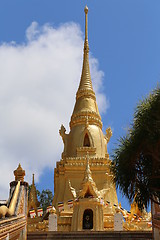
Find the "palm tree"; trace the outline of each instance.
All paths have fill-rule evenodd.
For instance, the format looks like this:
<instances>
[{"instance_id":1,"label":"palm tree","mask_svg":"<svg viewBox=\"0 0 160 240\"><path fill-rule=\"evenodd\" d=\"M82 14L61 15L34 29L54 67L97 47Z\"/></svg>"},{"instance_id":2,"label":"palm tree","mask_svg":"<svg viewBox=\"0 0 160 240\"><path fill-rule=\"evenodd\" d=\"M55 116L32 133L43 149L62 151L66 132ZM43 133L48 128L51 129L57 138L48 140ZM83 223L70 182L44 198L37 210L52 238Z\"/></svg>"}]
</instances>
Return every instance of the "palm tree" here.
<instances>
[{"instance_id":1,"label":"palm tree","mask_svg":"<svg viewBox=\"0 0 160 240\"><path fill-rule=\"evenodd\" d=\"M160 89L158 85L157 88L145 99L141 101L137 106L134 115L133 123L127 135L119 139L117 148L115 149L112 157L113 161L111 166L111 170L114 174L114 181L119 188L130 201L133 201L134 197L138 205L141 209L148 206L150 200L152 200L159 203L160 197Z\"/></svg>"}]
</instances>

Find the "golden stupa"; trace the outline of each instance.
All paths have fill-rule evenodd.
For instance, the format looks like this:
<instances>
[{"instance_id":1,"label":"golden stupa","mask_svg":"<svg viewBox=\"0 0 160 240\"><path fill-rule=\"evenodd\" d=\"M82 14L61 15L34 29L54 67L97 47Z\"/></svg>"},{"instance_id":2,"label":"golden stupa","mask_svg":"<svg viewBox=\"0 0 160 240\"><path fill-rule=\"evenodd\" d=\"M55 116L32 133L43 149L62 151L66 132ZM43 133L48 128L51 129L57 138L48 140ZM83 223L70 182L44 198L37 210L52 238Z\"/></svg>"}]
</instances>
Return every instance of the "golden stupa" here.
<instances>
[{"instance_id":1,"label":"golden stupa","mask_svg":"<svg viewBox=\"0 0 160 240\"><path fill-rule=\"evenodd\" d=\"M112 176L110 172L110 165L111 161L107 150L107 145L113 132L109 127L106 131L106 135L102 133L102 123L97 104L95 93L92 86L89 64L88 24L87 13L88 15L88 9L86 5L85 10L85 38L84 45L83 64L81 78L78 90L76 96L76 100L70 123L70 132L67 134L64 126L62 125L59 131L64 144L64 149L61 160L58 162L54 171L54 193L53 204L59 213L58 218L58 230L67 231L74 230L72 231L87 229L85 228L96 230L113 229L113 217L115 213L115 209L111 207L106 207L104 205L107 200L112 207L114 204L118 204L115 186L112 181ZM73 208L68 208L68 200L73 200ZM87 217L92 218L90 224L87 225ZM59 204L63 205L63 211L59 211Z\"/></svg>"}]
</instances>

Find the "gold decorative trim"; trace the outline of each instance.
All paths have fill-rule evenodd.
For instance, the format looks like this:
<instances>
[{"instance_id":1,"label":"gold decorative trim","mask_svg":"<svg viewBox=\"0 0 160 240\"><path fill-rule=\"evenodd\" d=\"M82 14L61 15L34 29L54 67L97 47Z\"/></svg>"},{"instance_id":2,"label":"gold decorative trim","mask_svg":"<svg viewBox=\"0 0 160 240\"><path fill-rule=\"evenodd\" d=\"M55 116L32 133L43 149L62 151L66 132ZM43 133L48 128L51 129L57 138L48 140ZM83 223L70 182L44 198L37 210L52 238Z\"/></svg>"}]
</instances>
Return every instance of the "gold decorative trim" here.
<instances>
[{"instance_id":1,"label":"gold decorative trim","mask_svg":"<svg viewBox=\"0 0 160 240\"><path fill-rule=\"evenodd\" d=\"M96 97L94 91L92 90L86 89L82 89L78 91L76 95L76 100L80 98L81 97L89 97L96 101Z\"/></svg>"}]
</instances>

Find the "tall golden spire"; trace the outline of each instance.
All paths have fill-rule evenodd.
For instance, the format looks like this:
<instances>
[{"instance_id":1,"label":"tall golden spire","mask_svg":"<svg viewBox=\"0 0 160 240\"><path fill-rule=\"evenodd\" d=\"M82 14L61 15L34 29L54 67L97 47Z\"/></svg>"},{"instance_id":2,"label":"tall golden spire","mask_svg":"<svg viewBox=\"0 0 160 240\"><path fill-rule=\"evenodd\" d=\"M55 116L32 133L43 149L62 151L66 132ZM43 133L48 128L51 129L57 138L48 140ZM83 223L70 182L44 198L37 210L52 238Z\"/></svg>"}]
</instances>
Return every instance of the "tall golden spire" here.
<instances>
[{"instance_id":1,"label":"tall golden spire","mask_svg":"<svg viewBox=\"0 0 160 240\"><path fill-rule=\"evenodd\" d=\"M102 128L102 124L100 114L99 116L98 106L97 106L95 94L93 90L90 72L89 63L89 54L88 33L88 7L86 6L84 10L85 14L85 36L84 47L83 60L83 64L81 78L78 90L76 96L76 101L73 113L71 118L70 127L74 126L78 124L85 124L87 117L89 124L92 120L92 124L98 125L101 129Z\"/></svg>"},{"instance_id":2,"label":"tall golden spire","mask_svg":"<svg viewBox=\"0 0 160 240\"><path fill-rule=\"evenodd\" d=\"M86 6L84 10L85 14L85 35L84 48L83 65L81 79L78 91L86 89L91 90L93 91L91 79L89 65L89 52L88 35L88 7Z\"/></svg>"}]
</instances>

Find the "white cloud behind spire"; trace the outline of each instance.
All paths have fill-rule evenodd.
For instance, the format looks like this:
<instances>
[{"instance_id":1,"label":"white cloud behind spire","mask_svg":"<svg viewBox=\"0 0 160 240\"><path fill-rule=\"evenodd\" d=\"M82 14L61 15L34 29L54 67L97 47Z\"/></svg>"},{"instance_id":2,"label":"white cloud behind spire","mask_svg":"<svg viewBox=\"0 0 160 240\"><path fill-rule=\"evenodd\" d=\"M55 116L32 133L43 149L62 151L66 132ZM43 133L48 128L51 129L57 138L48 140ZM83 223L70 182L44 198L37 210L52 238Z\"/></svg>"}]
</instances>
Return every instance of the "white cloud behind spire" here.
<instances>
[{"instance_id":1,"label":"white cloud behind spire","mask_svg":"<svg viewBox=\"0 0 160 240\"><path fill-rule=\"evenodd\" d=\"M63 149L63 145L58 133L61 123L63 123L67 128L74 105L76 91L77 91L81 73L83 55L83 35L79 25L72 23L67 23L55 28L47 24L40 26L36 22L32 22L26 31L26 42L21 44L11 43L4 43L0 45L0 140L0 199L7 198L9 187L8 185L10 181L14 180L13 171L17 168L19 161L26 172L25 180L29 182L34 171L36 180L38 180L45 167L55 168L55 162L59 160ZM91 55L90 60L91 77L93 82L93 87L96 93L98 106L101 113L107 111L108 103L105 96L101 91L104 73L98 69L98 60Z\"/></svg>"}]
</instances>

